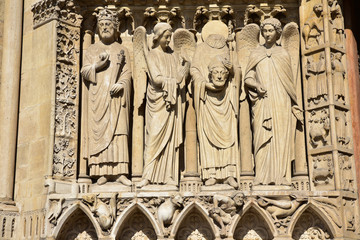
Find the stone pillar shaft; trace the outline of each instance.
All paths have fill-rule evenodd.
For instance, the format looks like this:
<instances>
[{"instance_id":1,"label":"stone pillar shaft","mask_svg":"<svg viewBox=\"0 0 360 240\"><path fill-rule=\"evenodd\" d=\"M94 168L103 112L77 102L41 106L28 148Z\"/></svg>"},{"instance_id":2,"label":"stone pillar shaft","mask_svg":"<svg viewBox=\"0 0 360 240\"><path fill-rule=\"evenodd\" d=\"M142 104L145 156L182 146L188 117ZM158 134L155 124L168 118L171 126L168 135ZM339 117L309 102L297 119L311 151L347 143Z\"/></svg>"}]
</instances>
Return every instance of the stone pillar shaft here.
<instances>
[{"instance_id":1,"label":"stone pillar shaft","mask_svg":"<svg viewBox=\"0 0 360 240\"><path fill-rule=\"evenodd\" d=\"M1 128L0 141L0 200L12 200L13 196L14 174L16 151L17 128L18 120L19 89L21 65L22 22L23 6L23 0L5 0L4 17L4 27L3 50L2 72L2 76L0 88L0 124Z\"/></svg>"}]
</instances>

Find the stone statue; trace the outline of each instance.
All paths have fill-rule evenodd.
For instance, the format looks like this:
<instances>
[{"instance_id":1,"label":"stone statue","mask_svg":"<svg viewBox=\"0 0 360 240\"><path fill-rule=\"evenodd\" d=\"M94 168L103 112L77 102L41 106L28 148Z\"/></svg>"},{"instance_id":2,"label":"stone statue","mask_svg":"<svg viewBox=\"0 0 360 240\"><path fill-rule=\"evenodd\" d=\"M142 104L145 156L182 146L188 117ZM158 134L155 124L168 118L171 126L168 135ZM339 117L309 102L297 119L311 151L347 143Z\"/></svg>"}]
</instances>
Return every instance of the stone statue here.
<instances>
[{"instance_id":1,"label":"stone statue","mask_svg":"<svg viewBox=\"0 0 360 240\"><path fill-rule=\"evenodd\" d=\"M290 186L291 182L291 163L295 158L295 133L297 120L303 122L303 115L302 111L297 104L297 100L294 77L299 55L298 49L299 41L298 26L294 23L287 24L284 28L283 35L280 21L274 18L270 18L263 21L261 25L261 32L265 40L265 44L254 49L250 55L248 65L245 72L244 82L251 102L254 153L256 174L254 181L254 185L283 185ZM282 36L282 46L277 44L277 40ZM253 41L258 41L258 39L253 39Z\"/></svg>"},{"instance_id":2,"label":"stone statue","mask_svg":"<svg viewBox=\"0 0 360 240\"><path fill-rule=\"evenodd\" d=\"M86 123L88 131L82 139L87 143L85 149L83 149L85 158L87 158L91 177L97 179L97 184L103 184L110 180L114 180L127 186L131 186L131 181L127 179L129 159L128 146L129 119L131 81L131 71L130 60L128 50L117 42L117 38L118 20L116 14L107 9L102 9L97 16L97 22L100 39L100 41L90 46L87 50L81 72L83 79L87 84L88 97L87 102L88 119Z\"/></svg>"},{"instance_id":3,"label":"stone statue","mask_svg":"<svg viewBox=\"0 0 360 240\"><path fill-rule=\"evenodd\" d=\"M279 222L280 219L288 217L292 215L298 208L303 202L307 201L307 198L301 197L299 197L295 195L291 195L289 196L284 199L276 197L275 198L267 197L260 197L257 201L260 206L264 208L268 211L275 221L275 222Z\"/></svg>"},{"instance_id":4,"label":"stone statue","mask_svg":"<svg viewBox=\"0 0 360 240\"><path fill-rule=\"evenodd\" d=\"M328 0L328 2L330 10L330 19L332 26L332 43L338 46L339 47L343 47L344 31L344 27L342 11L340 6L337 0Z\"/></svg>"},{"instance_id":5,"label":"stone statue","mask_svg":"<svg viewBox=\"0 0 360 240\"><path fill-rule=\"evenodd\" d=\"M162 226L169 226L177 216L180 212L183 207L184 202L183 199L180 194L176 194L178 195L173 195L164 202L158 207L157 214L158 219Z\"/></svg>"},{"instance_id":6,"label":"stone statue","mask_svg":"<svg viewBox=\"0 0 360 240\"><path fill-rule=\"evenodd\" d=\"M237 131L239 100L240 70L234 78L234 71L230 56L230 52L227 46L225 36L220 34L213 34L209 33L208 37L204 38L204 43L199 44L195 52L190 71L193 79L194 89L194 103L197 119L197 129L200 151L200 157L201 175L207 187L219 183L225 183L235 188L239 185L236 181L237 175L237 163L239 162L238 139ZM219 21L219 26L227 29L226 25ZM207 34L203 29L203 36ZM212 21L207 24L213 24Z\"/></svg>"},{"instance_id":7,"label":"stone statue","mask_svg":"<svg viewBox=\"0 0 360 240\"><path fill-rule=\"evenodd\" d=\"M244 194L240 192L236 192L231 196L227 196L216 194L214 195L213 199L214 207L209 211L209 215L213 218L216 223L220 225L221 229L221 234L222 236L226 236L226 226L224 225L229 225L227 224L231 223L232 218L235 214L239 213L240 209L243 207L245 198Z\"/></svg>"},{"instance_id":8,"label":"stone statue","mask_svg":"<svg viewBox=\"0 0 360 240\"><path fill-rule=\"evenodd\" d=\"M315 46L314 44L315 44L319 45L324 43L323 34L324 30L323 21L322 13L323 15L323 5L321 4L317 4L313 6L313 11L307 19L304 25L304 27L302 33L304 40L306 49ZM309 40L315 39L315 42Z\"/></svg>"},{"instance_id":9,"label":"stone statue","mask_svg":"<svg viewBox=\"0 0 360 240\"><path fill-rule=\"evenodd\" d=\"M102 230L106 231L110 229L116 218L116 201L117 195L118 194L114 193L109 200L109 204L107 204L97 196L100 194L95 195L95 194L83 196L83 202L88 206L90 210L94 215L94 216L97 220Z\"/></svg>"},{"instance_id":10,"label":"stone statue","mask_svg":"<svg viewBox=\"0 0 360 240\"><path fill-rule=\"evenodd\" d=\"M327 101L328 97L327 82L326 70L326 66L325 53L323 52L321 52L319 58L319 60L317 64L317 88L318 100L319 102L323 101Z\"/></svg>"},{"instance_id":11,"label":"stone statue","mask_svg":"<svg viewBox=\"0 0 360 240\"><path fill-rule=\"evenodd\" d=\"M309 56L307 59L306 68L307 88L307 96L308 106L311 106L313 102L313 104L318 104L319 100L318 102L317 83L317 64L314 60L313 56Z\"/></svg>"},{"instance_id":12,"label":"stone statue","mask_svg":"<svg viewBox=\"0 0 360 240\"><path fill-rule=\"evenodd\" d=\"M174 44L174 48L179 50L174 52L169 46L172 34L172 30L170 25L166 23L157 23L154 28L154 34L152 50L148 51L146 44L146 32L144 27L138 27L134 34L143 34L143 42L134 42L134 48L138 47L143 49L141 57L141 52L136 56L135 62L141 62L140 58L146 61L147 72L149 77L146 92L145 125L145 139L143 179L136 185L141 188L149 184L158 184L177 185L179 178L179 150L180 146L183 142L183 122L185 95L185 80L188 76L190 64L183 48ZM192 34L186 30L179 30L186 34L180 34L180 38L191 39L188 41L179 41L174 38L174 42L181 44L186 43L195 44ZM142 78L143 84L146 86L146 78ZM138 95L141 97L145 94L139 91Z\"/></svg>"},{"instance_id":13,"label":"stone statue","mask_svg":"<svg viewBox=\"0 0 360 240\"><path fill-rule=\"evenodd\" d=\"M332 73L333 87L334 90L335 100L341 103L345 104L345 86L344 82L345 78L345 72L346 74L345 68L341 61L342 57L342 53L338 52L337 53L333 53L331 56Z\"/></svg>"}]
</instances>

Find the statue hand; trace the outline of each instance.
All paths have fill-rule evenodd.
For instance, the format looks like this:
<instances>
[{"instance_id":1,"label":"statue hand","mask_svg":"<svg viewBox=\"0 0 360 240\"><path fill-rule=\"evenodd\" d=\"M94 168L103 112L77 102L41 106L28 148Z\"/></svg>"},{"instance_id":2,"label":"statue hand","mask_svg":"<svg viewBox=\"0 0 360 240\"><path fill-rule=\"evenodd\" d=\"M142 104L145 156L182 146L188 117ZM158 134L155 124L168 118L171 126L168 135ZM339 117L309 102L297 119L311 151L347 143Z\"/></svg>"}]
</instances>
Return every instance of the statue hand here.
<instances>
[{"instance_id":1,"label":"statue hand","mask_svg":"<svg viewBox=\"0 0 360 240\"><path fill-rule=\"evenodd\" d=\"M267 91L261 84L257 84L256 89L258 96L262 97L266 97L267 95Z\"/></svg>"},{"instance_id":2,"label":"statue hand","mask_svg":"<svg viewBox=\"0 0 360 240\"><path fill-rule=\"evenodd\" d=\"M108 53L104 52L100 54L99 57L100 60L97 62L95 67L97 71L103 69L105 67L109 60L110 55Z\"/></svg>"},{"instance_id":3,"label":"statue hand","mask_svg":"<svg viewBox=\"0 0 360 240\"><path fill-rule=\"evenodd\" d=\"M205 88L208 90L213 91L219 91L222 89L217 88L213 83L208 82L205 84Z\"/></svg>"},{"instance_id":4,"label":"statue hand","mask_svg":"<svg viewBox=\"0 0 360 240\"><path fill-rule=\"evenodd\" d=\"M113 96L120 92L120 91L124 89L124 88L123 84L115 83L117 84L114 84L110 90L110 95Z\"/></svg>"}]
</instances>

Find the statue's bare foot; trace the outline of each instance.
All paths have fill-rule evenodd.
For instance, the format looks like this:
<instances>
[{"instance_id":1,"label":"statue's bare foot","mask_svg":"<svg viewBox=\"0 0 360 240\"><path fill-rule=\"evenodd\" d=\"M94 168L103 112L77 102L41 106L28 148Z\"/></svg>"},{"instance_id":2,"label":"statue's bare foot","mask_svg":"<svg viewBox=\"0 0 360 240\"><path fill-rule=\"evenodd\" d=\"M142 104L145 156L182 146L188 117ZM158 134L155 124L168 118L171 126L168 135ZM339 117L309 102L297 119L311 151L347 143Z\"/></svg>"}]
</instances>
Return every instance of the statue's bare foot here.
<instances>
[{"instance_id":1,"label":"statue's bare foot","mask_svg":"<svg viewBox=\"0 0 360 240\"><path fill-rule=\"evenodd\" d=\"M224 183L229 185L235 188L239 187L238 186L238 183L236 181L234 177L228 177Z\"/></svg>"},{"instance_id":2,"label":"statue's bare foot","mask_svg":"<svg viewBox=\"0 0 360 240\"><path fill-rule=\"evenodd\" d=\"M122 175L116 179L116 182L120 183L126 186L131 186L132 183L131 182L125 175Z\"/></svg>"},{"instance_id":3,"label":"statue's bare foot","mask_svg":"<svg viewBox=\"0 0 360 240\"><path fill-rule=\"evenodd\" d=\"M97 180L97 184L100 185L102 185L106 183L107 182L107 178L103 176L101 177Z\"/></svg>"},{"instance_id":4,"label":"statue's bare foot","mask_svg":"<svg viewBox=\"0 0 360 240\"><path fill-rule=\"evenodd\" d=\"M211 186L216 184L216 179L212 178L209 179L205 181L205 186Z\"/></svg>"},{"instance_id":5,"label":"statue's bare foot","mask_svg":"<svg viewBox=\"0 0 360 240\"><path fill-rule=\"evenodd\" d=\"M139 188L141 188L149 184L149 180L148 179L144 179L135 185Z\"/></svg>"}]
</instances>

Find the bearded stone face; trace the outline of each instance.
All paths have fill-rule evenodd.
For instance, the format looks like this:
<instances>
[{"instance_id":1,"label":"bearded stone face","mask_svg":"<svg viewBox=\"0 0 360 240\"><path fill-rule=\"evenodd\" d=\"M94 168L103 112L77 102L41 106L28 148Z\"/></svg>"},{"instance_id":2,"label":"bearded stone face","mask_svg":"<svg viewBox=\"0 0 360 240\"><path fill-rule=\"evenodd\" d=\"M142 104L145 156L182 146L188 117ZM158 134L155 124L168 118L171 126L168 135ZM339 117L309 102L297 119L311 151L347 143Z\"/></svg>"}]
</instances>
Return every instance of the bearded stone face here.
<instances>
[{"instance_id":1,"label":"bearded stone face","mask_svg":"<svg viewBox=\"0 0 360 240\"><path fill-rule=\"evenodd\" d=\"M218 88L223 88L227 80L229 73L229 72L225 67L217 66L211 69L211 71L210 76L211 74L211 80L214 85Z\"/></svg>"},{"instance_id":2,"label":"bearded stone face","mask_svg":"<svg viewBox=\"0 0 360 240\"><path fill-rule=\"evenodd\" d=\"M111 20L105 19L106 20L101 20L98 24L99 31L100 37L102 40L109 41L115 40L115 28L114 24Z\"/></svg>"}]
</instances>

